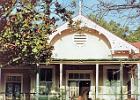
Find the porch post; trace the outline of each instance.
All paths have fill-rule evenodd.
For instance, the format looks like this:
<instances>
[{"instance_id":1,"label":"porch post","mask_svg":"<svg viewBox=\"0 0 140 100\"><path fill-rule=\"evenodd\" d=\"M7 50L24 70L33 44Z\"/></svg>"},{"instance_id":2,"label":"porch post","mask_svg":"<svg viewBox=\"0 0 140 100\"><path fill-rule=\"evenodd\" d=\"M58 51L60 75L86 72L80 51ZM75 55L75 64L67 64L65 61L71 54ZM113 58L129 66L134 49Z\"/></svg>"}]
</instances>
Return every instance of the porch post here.
<instances>
[{"instance_id":1,"label":"porch post","mask_svg":"<svg viewBox=\"0 0 140 100\"><path fill-rule=\"evenodd\" d=\"M134 77L132 73L131 78L131 98L134 98L134 94L136 93L134 93L135 89L133 88L135 88L134 81Z\"/></svg>"},{"instance_id":2,"label":"porch post","mask_svg":"<svg viewBox=\"0 0 140 100\"><path fill-rule=\"evenodd\" d=\"M138 100L140 100L140 63L137 64L138 72L137 71L138 74Z\"/></svg>"},{"instance_id":3,"label":"porch post","mask_svg":"<svg viewBox=\"0 0 140 100\"><path fill-rule=\"evenodd\" d=\"M2 71L0 66L0 92L2 92ZM0 94L0 100L4 99L5 100L5 95L4 94Z\"/></svg>"},{"instance_id":4,"label":"porch post","mask_svg":"<svg viewBox=\"0 0 140 100\"><path fill-rule=\"evenodd\" d=\"M62 81L63 75L63 64L61 62L60 67L60 100L64 99L62 97L62 95L63 83L63 79Z\"/></svg>"},{"instance_id":5,"label":"porch post","mask_svg":"<svg viewBox=\"0 0 140 100\"><path fill-rule=\"evenodd\" d=\"M134 73L136 73L132 71L134 71L133 67L131 70L131 80L130 78L131 82L131 98L135 98L136 94L135 96L136 91L135 93L136 88L135 83L135 77ZM137 74L138 74L138 73L137 72ZM138 87L137 86L137 88L138 88Z\"/></svg>"},{"instance_id":6,"label":"porch post","mask_svg":"<svg viewBox=\"0 0 140 100\"><path fill-rule=\"evenodd\" d=\"M98 89L99 77L99 64L96 64L96 100L98 97Z\"/></svg>"},{"instance_id":7,"label":"porch post","mask_svg":"<svg viewBox=\"0 0 140 100\"><path fill-rule=\"evenodd\" d=\"M120 83L121 93L120 97L121 95L121 100L123 100L123 65L124 64L120 63Z\"/></svg>"},{"instance_id":8,"label":"porch post","mask_svg":"<svg viewBox=\"0 0 140 100\"><path fill-rule=\"evenodd\" d=\"M37 67L36 80L36 100L40 99L39 98L39 71L38 67L39 65L37 63Z\"/></svg>"},{"instance_id":9,"label":"porch post","mask_svg":"<svg viewBox=\"0 0 140 100\"><path fill-rule=\"evenodd\" d=\"M1 84L2 86L1 79L1 66L0 69L0 92L1 90Z\"/></svg>"}]
</instances>

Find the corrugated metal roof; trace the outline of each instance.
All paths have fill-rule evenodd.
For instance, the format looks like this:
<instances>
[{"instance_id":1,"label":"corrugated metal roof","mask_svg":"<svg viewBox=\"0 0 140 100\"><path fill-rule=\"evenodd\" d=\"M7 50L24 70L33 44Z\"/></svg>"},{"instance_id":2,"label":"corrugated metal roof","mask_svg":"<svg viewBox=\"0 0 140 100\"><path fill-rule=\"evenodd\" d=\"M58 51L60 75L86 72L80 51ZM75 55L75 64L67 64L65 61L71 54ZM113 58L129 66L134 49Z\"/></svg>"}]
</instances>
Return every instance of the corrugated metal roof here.
<instances>
[{"instance_id":1,"label":"corrugated metal roof","mask_svg":"<svg viewBox=\"0 0 140 100\"><path fill-rule=\"evenodd\" d=\"M132 45L140 49L140 40L139 42L135 42L131 43Z\"/></svg>"}]
</instances>

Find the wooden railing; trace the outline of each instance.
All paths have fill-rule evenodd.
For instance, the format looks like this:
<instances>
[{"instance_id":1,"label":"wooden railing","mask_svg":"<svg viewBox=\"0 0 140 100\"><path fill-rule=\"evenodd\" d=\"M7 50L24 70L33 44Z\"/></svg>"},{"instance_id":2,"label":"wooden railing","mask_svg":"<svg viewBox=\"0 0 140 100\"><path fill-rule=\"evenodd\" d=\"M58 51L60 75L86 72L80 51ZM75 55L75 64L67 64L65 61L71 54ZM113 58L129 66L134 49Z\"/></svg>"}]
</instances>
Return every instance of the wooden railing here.
<instances>
[{"instance_id":1,"label":"wooden railing","mask_svg":"<svg viewBox=\"0 0 140 100\"><path fill-rule=\"evenodd\" d=\"M94 97L95 99L92 100L138 100L138 96L140 96L140 94L132 94L134 95L133 99L132 97L128 97L127 96L129 95L127 94L114 94L116 95L112 94L99 94L98 97L95 97L95 94ZM19 98L14 99L16 98L12 99L14 98L9 98L9 99L6 97L6 93L0 93L0 100L32 100L36 100L36 94L34 93L22 93L20 94L20 98L18 99ZM50 96L44 95L39 95L39 100L51 100L47 98ZM123 98L122 99L120 98L122 95ZM127 98L125 98L126 96L127 97Z\"/></svg>"},{"instance_id":2,"label":"wooden railing","mask_svg":"<svg viewBox=\"0 0 140 100\"><path fill-rule=\"evenodd\" d=\"M14 95L16 94L14 94L0 93L0 100L35 100L35 96L36 97L35 93L21 93L17 96Z\"/></svg>"}]
</instances>

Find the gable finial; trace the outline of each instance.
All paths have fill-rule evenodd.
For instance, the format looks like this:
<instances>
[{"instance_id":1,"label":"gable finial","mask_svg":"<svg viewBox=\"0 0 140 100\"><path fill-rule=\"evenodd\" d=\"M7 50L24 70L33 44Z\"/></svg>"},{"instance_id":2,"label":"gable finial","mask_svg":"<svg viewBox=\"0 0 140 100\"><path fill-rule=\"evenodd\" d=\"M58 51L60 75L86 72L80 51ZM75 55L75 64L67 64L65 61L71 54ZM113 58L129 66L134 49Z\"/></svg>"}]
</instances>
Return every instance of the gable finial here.
<instances>
[{"instance_id":1,"label":"gable finial","mask_svg":"<svg viewBox=\"0 0 140 100\"><path fill-rule=\"evenodd\" d=\"M83 0L79 0L79 15L82 15L82 4Z\"/></svg>"}]
</instances>

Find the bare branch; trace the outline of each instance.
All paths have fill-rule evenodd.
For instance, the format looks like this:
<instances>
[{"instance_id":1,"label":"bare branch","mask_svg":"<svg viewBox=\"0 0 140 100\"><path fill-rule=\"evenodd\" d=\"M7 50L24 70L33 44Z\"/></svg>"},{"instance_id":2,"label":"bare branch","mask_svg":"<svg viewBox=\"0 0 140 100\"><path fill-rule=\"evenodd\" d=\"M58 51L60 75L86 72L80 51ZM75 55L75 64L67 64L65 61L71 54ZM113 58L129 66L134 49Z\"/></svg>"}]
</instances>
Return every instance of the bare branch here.
<instances>
[{"instance_id":1,"label":"bare branch","mask_svg":"<svg viewBox=\"0 0 140 100\"><path fill-rule=\"evenodd\" d=\"M103 6L109 10L117 10L130 9L140 9L140 4L136 4L132 5L128 4L123 4L125 5L117 5L105 6L105 5Z\"/></svg>"}]
</instances>

